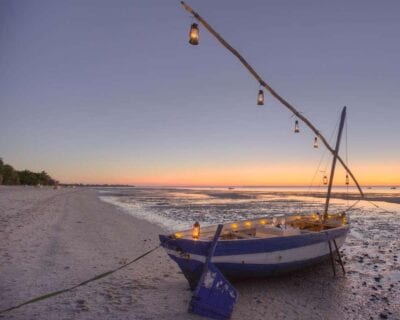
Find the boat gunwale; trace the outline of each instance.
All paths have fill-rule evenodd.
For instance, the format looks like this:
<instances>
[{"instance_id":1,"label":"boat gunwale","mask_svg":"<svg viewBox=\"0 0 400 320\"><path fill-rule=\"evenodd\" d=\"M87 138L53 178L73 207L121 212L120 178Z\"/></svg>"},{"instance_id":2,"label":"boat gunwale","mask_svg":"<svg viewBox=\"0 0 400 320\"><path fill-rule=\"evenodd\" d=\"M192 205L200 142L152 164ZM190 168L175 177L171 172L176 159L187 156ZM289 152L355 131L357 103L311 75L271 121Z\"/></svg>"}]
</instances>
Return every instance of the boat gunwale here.
<instances>
[{"instance_id":1,"label":"boat gunwale","mask_svg":"<svg viewBox=\"0 0 400 320\"><path fill-rule=\"evenodd\" d=\"M304 236L314 235L318 235L324 233L328 233L335 230L346 229L350 229L350 224L346 224L340 226L334 227L327 229L319 231L311 231L308 233L297 234L287 235L281 235L274 237L262 237L258 238L254 237L250 238L234 239L218 239L218 242L249 241L254 241L267 240L281 238L286 238ZM177 241L184 241L196 243L208 243L212 242L212 239L192 239L181 237L183 238L174 238L170 237L174 234L167 235L161 234L159 235L162 236L170 240ZM186 232L186 230L184 231L180 231L182 232ZM160 245L164 246L163 243Z\"/></svg>"}]
</instances>

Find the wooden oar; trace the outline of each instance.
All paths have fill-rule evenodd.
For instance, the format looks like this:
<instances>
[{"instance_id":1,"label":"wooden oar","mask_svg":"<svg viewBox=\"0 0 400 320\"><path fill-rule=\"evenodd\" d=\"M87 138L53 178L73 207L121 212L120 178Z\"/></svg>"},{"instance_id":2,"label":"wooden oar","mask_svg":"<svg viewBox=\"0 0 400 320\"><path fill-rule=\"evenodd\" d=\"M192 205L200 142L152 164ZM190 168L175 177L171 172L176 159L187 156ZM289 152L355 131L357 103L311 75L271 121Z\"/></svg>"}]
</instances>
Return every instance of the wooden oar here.
<instances>
[{"instance_id":1,"label":"wooden oar","mask_svg":"<svg viewBox=\"0 0 400 320\"><path fill-rule=\"evenodd\" d=\"M223 228L223 224L219 224L210 246L204 266L203 272L192 297L189 307L189 312L215 319L229 319L231 315L238 296L236 289L225 278L220 271L211 261L215 251L219 237Z\"/></svg>"}]
</instances>

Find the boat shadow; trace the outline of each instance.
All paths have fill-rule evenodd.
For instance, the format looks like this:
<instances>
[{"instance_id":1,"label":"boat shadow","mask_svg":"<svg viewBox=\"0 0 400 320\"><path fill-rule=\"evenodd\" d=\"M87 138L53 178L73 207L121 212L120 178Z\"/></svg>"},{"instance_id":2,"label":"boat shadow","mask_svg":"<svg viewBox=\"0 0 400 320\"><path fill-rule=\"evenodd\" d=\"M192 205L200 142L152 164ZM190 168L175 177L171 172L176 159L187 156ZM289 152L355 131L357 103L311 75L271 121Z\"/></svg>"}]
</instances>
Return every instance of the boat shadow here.
<instances>
[{"instance_id":1,"label":"boat shadow","mask_svg":"<svg viewBox=\"0 0 400 320\"><path fill-rule=\"evenodd\" d=\"M271 319L347 319L349 315L346 309L350 299L354 297L351 291L351 281L336 268L337 273L336 278L333 274L331 265L329 261L323 261L320 264L289 273L258 279L242 279L231 282L239 292L239 302L236 307L233 318L239 319L245 317L246 309L251 308L258 308L260 315L271 314ZM257 316L253 319L263 319Z\"/></svg>"}]
</instances>

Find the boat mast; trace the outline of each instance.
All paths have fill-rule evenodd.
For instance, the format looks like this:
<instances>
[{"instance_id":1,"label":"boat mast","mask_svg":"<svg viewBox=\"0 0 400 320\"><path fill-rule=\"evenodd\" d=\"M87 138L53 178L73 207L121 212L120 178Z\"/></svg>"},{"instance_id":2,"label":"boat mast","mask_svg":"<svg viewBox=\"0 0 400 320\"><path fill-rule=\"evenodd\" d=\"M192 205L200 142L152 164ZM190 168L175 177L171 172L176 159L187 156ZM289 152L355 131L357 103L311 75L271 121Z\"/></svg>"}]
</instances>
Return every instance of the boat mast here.
<instances>
[{"instance_id":1,"label":"boat mast","mask_svg":"<svg viewBox=\"0 0 400 320\"><path fill-rule=\"evenodd\" d=\"M331 196L331 192L333 181L337 158L338 160L338 155L341 139L343 129L345 121L346 115L346 106L342 108L341 116L336 143L336 144L333 155L332 165L330 175L329 183L328 187L326 200L324 212L324 221L326 221L328 216L328 209Z\"/></svg>"},{"instance_id":2,"label":"boat mast","mask_svg":"<svg viewBox=\"0 0 400 320\"><path fill-rule=\"evenodd\" d=\"M194 16L216 39L228 50L240 60L240 61L252 75L259 83L263 87L269 91L269 93L285 106L288 109L299 119L303 121L314 133L321 141L333 155L336 151L330 146L327 140L314 125L293 106L286 100L281 96L268 84L264 81L261 77L254 69L243 57L238 51L234 48L218 33L196 12L188 5L184 1L180 1L185 10ZM361 196L364 197L364 194L358 182L353 174L341 157L338 154L336 157L350 176L354 182L358 189Z\"/></svg>"}]
</instances>

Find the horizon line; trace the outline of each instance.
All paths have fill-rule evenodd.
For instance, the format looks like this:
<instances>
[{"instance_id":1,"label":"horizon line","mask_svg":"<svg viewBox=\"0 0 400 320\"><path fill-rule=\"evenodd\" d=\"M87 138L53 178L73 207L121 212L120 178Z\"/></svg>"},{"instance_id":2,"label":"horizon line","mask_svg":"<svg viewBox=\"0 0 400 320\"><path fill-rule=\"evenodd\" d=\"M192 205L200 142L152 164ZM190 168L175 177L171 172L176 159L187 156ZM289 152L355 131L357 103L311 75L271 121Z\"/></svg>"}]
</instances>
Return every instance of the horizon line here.
<instances>
[{"instance_id":1,"label":"horizon line","mask_svg":"<svg viewBox=\"0 0 400 320\"><path fill-rule=\"evenodd\" d=\"M59 185L99 185L120 186L137 187L169 187L192 188L200 188L204 187L213 188L227 188L231 187L236 188L285 188L289 187L291 188L295 187L312 188L327 188L327 185L314 186L304 185L178 185L180 184L174 185L161 185L153 184L155 185L150 184L112 183L92 183L74 182L68 183L60 182ZM400 187L400 184L390 184L386 185L373 184L369 185L364 185L360 188L379 187ZM354 185L348 186L344 184L333 184L332 187L341 187L358 188Z\"/></svg>"}]
</instances>

